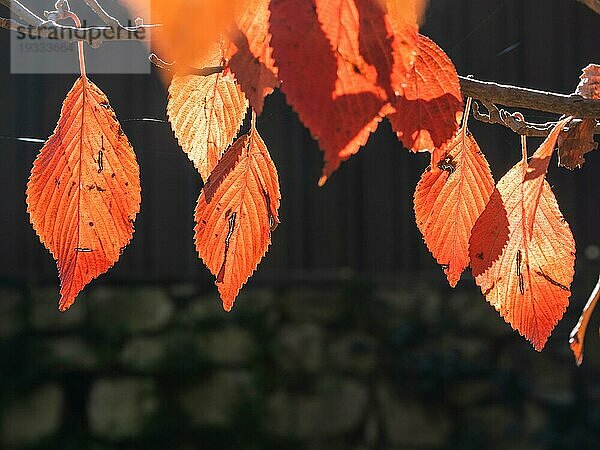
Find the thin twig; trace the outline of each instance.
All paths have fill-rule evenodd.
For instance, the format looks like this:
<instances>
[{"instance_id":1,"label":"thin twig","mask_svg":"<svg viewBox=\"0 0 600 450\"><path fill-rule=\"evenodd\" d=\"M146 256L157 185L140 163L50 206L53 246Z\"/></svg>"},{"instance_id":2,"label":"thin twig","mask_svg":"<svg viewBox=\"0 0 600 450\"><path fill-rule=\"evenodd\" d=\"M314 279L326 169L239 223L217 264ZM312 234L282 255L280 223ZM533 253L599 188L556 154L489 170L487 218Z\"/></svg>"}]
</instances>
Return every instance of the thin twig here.
<instances>
[{"instance_id":1,"label":"thin twig","mask_svg":"<svg viewBox=\"0 0 600 450\"><path fill-rule=\"evenodd\" d=\"M145 25L140 21L136 21L136 27L124 27L101 7L96 0L85 0L92 10L105 22L109 23L108 27L103 26L80 28L82 27L64 26L56 23L64 18L64 13L69 10L68 0L58 0L55 5L56 11L45 11L46 21L30 11L17 0L0 0L0 4L5 6L29 24L24 24L12 19L0 18L0 27L12 31L35 38L44 37L49 39L62 40L70 42L86 41L93 47L99 47L103 42L112 41L146 40L151 29L158 25Z\"/></svg>"},{"instance_id":2,"label":"thin twig","mask_svg":"<svg viewBox=\"0 0 600 450\"><path fill-rule=\"evenodd\" d=\"M600 0L577 0L578 2L583 4L589 8L593 11L598 14L600 14Z\"/></svg>"},{"instance_id":3,"label":"thin twig","mask_svg":"<svg viewBox=\"0 0 600 450\"><path fill-rule=\"evenodd\" d=\"M158 68L169 71L179 74L183 74L203 76L207 76L215 74L220 73L224 70L224 66L212 66L200 68L179 65L176 63L170 63L165 61L159 57L153 52L148 58L151 63Z\"/></svg>"},{"instance_id":4,"label":"thin twig","mask_svg":"<svg viewBox=\"0 0 600 450\"><path fill-rule=\"evenodd\" d=\"M44 11L44 15L48 22L58 23L60 21L65 19L69 17L70 11L70 6L67 0L57 0L55 4L56 10L52 11Z\"/></svg>"},{"instance_id":5,"label":"thin twig","mask_svg":"<svg viewBox=\"0 0 600 450\"><path fill-rule=\"evenodd\" d=\"M500 124L510 129L515 133L526 136L539 137L546 136L556 123L552 122L542 124L538 124L526 122L520 113L510 113L503 109L499 109L496 105L486 100L481 101L487 110L487 113L480 112L479 104L476 101L473 106L473 117L477 120L490 124Z\"/></svg>"},{"instance_id":6,"label":"thin twig","mask_svg":"<svg viewBox=\"0 0 600 450\"><path fill-rule=\"evenodd\" d=\"M33 26L38 26L44 23L44 20L38 16L17 0L0 0L0 4L1 4L17 15L20 19Z\"/></svg>"},{"instance_id":7,"label":"thin twig","mask_svg":"<svg viewBox=\"0 0 600 450\"><path fill-rule=\"evenodd\" d=\"M120 29L118 28L124 29L120 22L116 18L112 16L99 4L97 0L84 0L85 2L104 23L113 29Z\"/></svg>"},{"instance_id":8,"label":"thin twig","mask_svg":"<svg viewBox=\"0 0 600 450\"><path fill-rule=\"evenodd\" d=\"M511 113L503 109L499 109L496 105L486 100L481 100L481 102L487 110L487 112L481 112L479 105L476 101L473 106L473 116L475 119L485 123L502 125L510 129L517 134L532 137L546 137L556 125L558 122L534 123L525 121L522 117L520 113ZM573 119L565 131L567 131L573 126L577 126L581 119ZM593 134L600 134L600 123L598 123Z\"/></svg>"}]
</instances>

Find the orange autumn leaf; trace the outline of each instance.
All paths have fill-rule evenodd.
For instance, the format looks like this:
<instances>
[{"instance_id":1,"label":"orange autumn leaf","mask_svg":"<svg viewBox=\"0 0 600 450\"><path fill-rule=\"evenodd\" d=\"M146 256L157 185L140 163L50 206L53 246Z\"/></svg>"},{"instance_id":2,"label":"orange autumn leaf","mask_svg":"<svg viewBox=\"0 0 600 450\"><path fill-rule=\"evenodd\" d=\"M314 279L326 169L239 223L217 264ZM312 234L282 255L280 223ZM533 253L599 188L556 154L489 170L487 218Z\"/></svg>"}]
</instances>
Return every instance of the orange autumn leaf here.
<instances>
[{"instance_id":1,"label":"orange autumn leaf","mask_svg":"<svg viewBox=\"0 0 600 450\"><path fill-rule=\"evenodd\" d=\"M584 156L585 154L598 148L598 143L594 141L595 130L596 124L596 120L587 118L580 121L571 120L568 131L563 131L559 137L558 142L559 148L558 152L559 158L559 165L572 170L579 168L584 164L585 160Z\"/></svg>"},{"instance_id":2,"label":"orange autumn leaf","mask_svg":"<svg viewBox=\"0 0 600 450\"><path fill-rule=\"evenodd\" d=\"M413 52L416 47L416 23L406 24L396 18L400 14L387 14L386 8L377 0L278 0L271 3L271 27L273 53L282 83L281 88L290 104L324 151L325 165L320 185L338 168L341 162L357 152L387 112L392 112L387 99L395 95L394 80L401 81L408 71L414 57Z\"/></svg>"},{"instance_id":3,"label":"orange autumn leaf","mask_svg":"<svg viewBox=\"0 0 600 450\"><path fill-rule=\"evenodd\" d=\"M152 30L152 44L156 51L163 60L174 61L180 66L197 67L193 65L206 54L212 44L219 39L220 35L227 33L233 23L235 10L242 7L246 0L153 0L149 2L145 0L125 0L125 4L134 16L143 18L146 22L161 25Z\"/></svg>"},{"instance_id":4,"label":"orange autumn leaf","mask_svg":"<svg viewBox=\"0 0 600 450\"><path fill-rule=\"evenodd\" d=\"M425 9L423 0L379 0L385 13L383 22L379 16L378 10L370 5L370 0L357 0L356 5L363 16L360 21L360 32L371 31L378 41L377 45L387 42L387 45L391 46L392 55L378 61L367 54L364 56L368 62L376 66L379 76L379 85L385 89L391 100L402 91L415 61L415 57L418 49L418 24ZM362 47L367 43L373 43L360 38L359 43ZM376 51L373 56L379 56ZM384 29L387 34L383 34Z\"/></svg>"},{"instance_id":5,"label":"orange autumn leaf","mask_svg":"<svg viewBox=\"0 0 600 450\"><path fill-rule=\"evenodd\" d=\"M581 80L576 90L576 94L589 99L600 99L600 65L590 64L582 70Z\"/></svg>"},{"instance_id":6,"label":"orange autumn leaf","mask_svg":"<svg viewBox=\"0 0 600 450\"><path fill-rule=\"evenodd\" d=\"M424 22L425 13L428 6L429 0L418 0L415 2L415 6L418 23L421 24Z\"/></svg>"},{"instance_id":7,"label":"orange autumn leaf","mask_svg":"<svg viewBox=\"0 0 600 450\"><path fill-rule=\"evenodd\" d=\"M560 134L559 141L559 165L567 168L571 170L581 167L585 162L584 155L589 152L598 148L598 143L594 141L596 120L592 118L586 118L580 121L571 121L569 125L569 130ZM600 65L595 65L589 64L583 71L580 82L575 93L589 99L600 99Z\"/></svg>"},{"instance_id":8,"label":"orange autumn leaf","mask_svg":"<svg viewBox=\"0 0 600 450\"><path fill-rule=\"evenodd\" d=\"M406 22L418 22L420 25L424 20L425 13L428 6L429 0L378 0L388 9L388 13L392 14Z\"/></svg>"},{"instance_id":9,"label":"orange autumn leaf","mask_svg":"<svg viewBox=\"0 0 600 450\"><path fill-rule=\"evenodd\" d=\"M536 350L542 350L553 329L564 313L570 296L570 286L574 275L575 245L569 226L562 215L550 186L544 178L560 132L571 117L559 122L528 163L525 148L523 158L501 179L492 195L488 204L473 228L469 251L473 275L489 303L497 309L503 318L531 342Z\"/></svg>"},{"instance_id":10,"label":"orange autumn leaf","mask_svg":"<svg viewBox=\"0 0 600 450\"><path fill-rule=\"evenodd\" d=\"M271 0L248 0L240 11L236 13L234 29L230 34L232 42L226 55L230 69L234 74L249 102L258 115L262 113L264 98L272 92L279 84L277 76L278 72L272 56L272 49L270 45L269 20L270 16L269 5Z\"/></svg>"},{"instance_id":11,"label":"orange autumn leaf","mask_svg":"<svg viewBox=\"0 0 600 450\"><path fill-rule=\"evenodd\" d=\"M141 203L139 169L134 152L103 92L83 75L76 82L64 101L57 127L36 158L27 187L27 204L31 222L42 243L49 249L57 262L61 284L59 308L63 311L71 306L79 292L92 280L110 269L119 258L122 251L132 238L134 230L133 224Z\"/></svg>"},{"instance_id":12,"label":"orange autumn leaf","mask_svg":"<svg viewBox=\"0 0 600 450\"><path fill-rule=\"evenodd\" d=\"M197 204L195 214L195 243L199 255L214 276L225 310L230 311L241 288L252 274L267 251L271 241L271 233L279 223L278 210L281 199L277 171L265 145L256 128L253 120L250 131L236 140L232 146L226 151L206 183Z\"/></svg>"},{"instance_id":13,"label":"orange autumn leaf","mask_svg":"<svg viewBox=\"0 0 600 450\"><path fill-rule=\"evenodd\" d=\"M444 147L445 157L439 162L437 167L427 169L423 174L417 186L414 198L414 206L417 225L422 234L429 250L443 268L451 287L456 286L464 270L469 264L469 240L473 226L484 209L494 189L494 181L488 163L473 136L469 131L466 119L457 135Z\"/></svg>"},{"instance_id":14,"label":"orange autumn leaf","mask_svg":"<svg viewBox=\"0 0 600 450\"><path fill-rule=\"evenodd\" d=\"M402 94L397 96L393 104L395 111L387 116L393 129L406 147L414 152L431 151L442 146L452 138L458 128L462 112L463 104L458 75L453 63L439 46L425 36L419 34L418 41L418 49L414 65L410 72Z\"/></svg>"},{"instance_id":15,"label":"orange autumn leaf","mask_svg":"<svg viewBox=\"0 0 600 450\"><path fill-rule=\"evenodd\" d=\"M167 112L170 123L181 147L206 181L226 148L232 143L246 115L247 102L244 96L231 73L218 73L206 76L175 74L170 85ZM221 59L219 48L215 45L210 57L201 61L200 67L218 65Z\"/></svg>"}]
</instances>

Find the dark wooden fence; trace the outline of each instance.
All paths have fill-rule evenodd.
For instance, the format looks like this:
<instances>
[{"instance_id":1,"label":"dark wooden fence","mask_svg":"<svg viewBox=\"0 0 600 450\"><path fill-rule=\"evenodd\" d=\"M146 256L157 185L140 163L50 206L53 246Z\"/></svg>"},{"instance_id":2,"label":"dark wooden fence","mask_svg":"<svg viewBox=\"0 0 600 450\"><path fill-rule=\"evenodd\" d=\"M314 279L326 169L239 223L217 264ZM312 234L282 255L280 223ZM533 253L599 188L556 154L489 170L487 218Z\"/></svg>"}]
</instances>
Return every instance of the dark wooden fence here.
<instances>
[{"instance_id":1,"label":"dark wooden fence","mask_svg":"<svg viewBox=\"0 0 600 450\"><path fill-rule=\"evenodd\" d=\"M281 210L282 224L274 234L271 250L259 269L259 280L321 279L351 273L386 275L407 272L438 270L421 239L413 219L412 196L417 180L427 163L425 155L408 155L384 121L360 154L344 164L323 189L317 187L322 155L279 92L269 98L258 124L279 170L283 198ZM439 43L453 59L460 73L486 79L562 92L574 91L581 68L591 62L600 62L600 17L573 0L431 0L423 31ZM142 174L143 207L137 221L135 238L107 279L174 280L209 280L209 275L195 255L192 239L193 208L201 187L199 177L178 147L168 124L134 121L142 117L165 118L166 91L156 76L104 75L93 79L106 92L137 152ZM56 271L49 254L40 244L27 220L24 192L32 162L41 145L19 142L11 138L24 136L46 138L54 129L62 100L74 81L74 76L44 75L11 75L8 60L9 32L1 31L0 36L2 63L0 70L0 277L13 280L55 280ZM593 247L600 245L600 188L599 183L600 153L590 154L585 168L573 173L552 166L549 177L564 213L573 229L579 248L579 268L598 269ZM471 128L491 164L497 180L519 159L518 138L499 127L471 122ZM544 121L547 116L537 113L527 117Z\"/></svg>"}]
</instances>

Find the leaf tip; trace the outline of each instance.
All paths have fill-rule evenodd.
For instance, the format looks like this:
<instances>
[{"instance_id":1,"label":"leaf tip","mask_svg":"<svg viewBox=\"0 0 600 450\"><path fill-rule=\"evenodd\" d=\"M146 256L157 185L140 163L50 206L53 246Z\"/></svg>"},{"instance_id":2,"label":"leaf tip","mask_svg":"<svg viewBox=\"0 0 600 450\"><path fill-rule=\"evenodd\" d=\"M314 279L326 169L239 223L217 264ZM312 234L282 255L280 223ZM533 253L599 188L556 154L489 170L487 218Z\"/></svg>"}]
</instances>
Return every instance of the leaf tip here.
<instances>
[{"instance_id":1,"label":"leaf tip","mask_svg":"<svg viewBox=\"0 0 600 450\"><path fill-rule=\"evenodd\" d=\"M583 341L579 339L577 332L578 328L576 326L575 332L569 339L569 346L574 356L575 362L578 367L582 365L584 354L584 348Z\"/></svg>"},{"instance_id":2,"label":"leaf tip","mask_svg":"<svg viewBox=\"0 0 600 450\"><path fill-rule=\"evenodd\" d=\"M234 304L235 300L222 299L223 308L225 312L231 312Z\"/></svg>"},{"instance_id":3,"label":"leaf tip","mask_svg":"<svg viewBox=\"0 0 600 450\"><path fill-rule=\"evenodd\" d=\"M542 352L542 351L544 348L547 341L547 337L546 339L538 340L530 340L531 343L534 349L538 352Z\"/></svg>"},{"instance_id":4,"label":"leaf tip","mask_svg":"<svg viewBox=\"0 0 600 450\"><path fill-rule=\"evenodd\" d=\"M583 346L580 345L575 339L571 338L569 341L570 348L572 352L577 366L580 367L583 361Z\"/></svg>"},{"instance_id":5,"label":"leaf tip","mask_svg":"<svg viewBox=\"0 0 600 450\"><path fill-rule=\"evenodd\" d=\"M456 288L457 285L460 280L460 277L457 278L450 275L447 275L448 282L451 288Z\"/></svg>"},{"instance_id":6,"label":"leaf tip","mask_svg":"<svg viewBox=\"0 0 600 450\"><path fill-rule=\"evenodd\" d=\"M59 306L58 308L60 312L65 312L74 304L75 298L73 297L66 297L62 295L59 301Z\"/></svg>"}]
</instances>

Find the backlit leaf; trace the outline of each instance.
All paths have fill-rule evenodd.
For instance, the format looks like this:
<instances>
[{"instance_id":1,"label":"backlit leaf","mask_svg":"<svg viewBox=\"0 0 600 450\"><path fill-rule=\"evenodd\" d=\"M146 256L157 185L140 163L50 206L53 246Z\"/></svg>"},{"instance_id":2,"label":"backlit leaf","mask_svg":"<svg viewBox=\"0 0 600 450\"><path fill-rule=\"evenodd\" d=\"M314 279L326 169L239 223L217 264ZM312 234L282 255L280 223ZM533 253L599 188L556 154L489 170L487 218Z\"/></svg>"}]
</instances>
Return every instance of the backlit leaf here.
<instances>
[{"instance_id":1,"label":"backlit leaf","mask_svg":"<svg viewBox=\"0 0 600 450\"><path fill-rule=\"evenodd\" d=\"M169 99L167 109L169 120L179 143L200 173L205 182L223 153L236 136L246 114L247 102L244 96L231 73L217 73L208 76L190 75L175 75L169 88ZM221 58L217 50L211 59L204 59L200 66L207 66L218 65Z\"/></svg>"},{"instance_id":2,"label":"backlit leaf","mask_svg":"<svg viewBox=\"0 0 600 450\"><path fill-rule=\"evenodd\" d=\"M394 130L405 146L414 152L425 151L432 151L446 143L456 132L463 108L462 96L457 72L452 62L440 47L424 35L418 35L418 50L413 68L410 72L402 95L398 96L393 104L395 111L387 116Z\"/></svg>"},{"instance_id":3,"label":"backlit leaf","mask_svg":"<svg viewBox=\"0 0 600 450\"><path fill-rule=\"evenodd\" d=\"M125 4L134 16L138 16L150 23L162 25L152 30L152 45L161 58L168 61L174 61L181 66L197 67L194 64L205 55L215 41L233 25L235 9L242 8L246 0L153 0L149 2L145 0L125 0Z\"/></svg>"},{"instance_id":4,"label":"backlit leaf","mask_svg":"<svg viewBox=\"0 0 600 450\"><path fill-rule=\"evenodd\" d=\"M325 153L325 165L321 185L338 168L341 162L357 152L387 112L392 112L387 99L395 95L394 81L401 82L410 68L416 47L416 23L406 24L398 18L401 14L388 15L385 8L378 0L273 0L271 4L271 39L274 55L282 84L281 88L289 102Z\"/></svg>"},{"instance_id":5,"label":"backlit leaf","mask_svg":"<svg viewBox=\"0 0 600 450\"><path fill-rule=\"evenodd\" d=\"M124 248L132 238L134 229L133 223L140 206L140 191L139 170L134 152L103 92L84 76L78 79L64 101L57 127L42 149L35 161L27 187L27 203L31 222L41 241L50 251L57 262L61 284L59 308L64 310L68 309L85 285L114 265Z\"/></svg>"},{"instance_id":6,"label":"backlit leaf","mask_svg":"<svg viewBox=\"0 0 600 450\"><path fill-rule=\"evenodd\" d=\"M476 141L469 131L465 122L457 134L444 148L445 156L435 168L428 168L423 174L417 186L414 198L414 206L417 225L423 236L428 248L444 270L451 286L455 287L463 271L469 264L469 240L473 226L484 209L494 189L494 181L488 164Z\"/></svg>"},{"instance_id":7,"label":"backlit leaf","mask_svg":"<svg viewBox=\"0 0 600 450\"><path fill-rule=\"evenodd\" d=\"M523 158L501 179L492 195L488 204L473 228L470 244L470 258L473 275L489 303L499 311L502 317L531 342L536 350L541 350L566 309L570 295L570 286L574 275L575 245L569 226L562 215L550 186L545 179L547 168L560 132L570 118L559 122L528 163L525 149Z\"/></svg>"},{"instance_id":8,"label":"backlit leaf","mask_svg":"<svg viewBox=\"0 0 600 450\"><path fill-rule=\"evenodd\" d=\"M559 158L559 165L572 170L579 168L584 164L585 160L584 155L589 152L598 148L598 143L594 141L594 135L596 124L596 120L587 118L577 122L573 120L569 125L569 131L563 131L559 137L558 142L559 148L558 152Z\"/></svg>"},{"instance_id":9,"label":"backlit leaf","mask_svg":"<svg viewBox=\"0 0 600 450\"><path fill-rule=\"evenodd\" d=\"M576 94L589 99L600 99L600 65L590 64L582 70L581 80L576 90Z\"/></svg>"},{"instance_id":10,"label":"backlit leaf","mask_svg":"<svg viewBox=\"0 0 600 450\"><path fill-rule=\"evenodd\" d=\"M277 172L265 145L253 123L250 131L236 140L234 144L226 151L206 183L198 201L195 213L195 243L199 255L214 276L225 310L230 311L239 291L252 274L267 251L271 241L271 232L279 224L278 211L280 200L280 192Z\"/></svg>"},{"instance_id":11,"label":"backlit leaf","mask_svg":"<svg viewBox=\"0 0 600 450\"><path fill-rule=\"evenodd\" d=\"M594 141L596 120L591 118L586 118L579 122L575 121L570 121L568 132L562 132L559 138L559 165L567 168L571 170L581 167L585 161L584 156L587 153L598 148L598 143ZM588 65L583 71L580 82L575 93L589 99L600 99L600 65Z\"/></svg>"},{"instance_id":12,"label":"backlit leaf","mask_svg":"<svg viewBox=\"0 0 600 450\"><path fill-rule=\"evenodd\" d=\"M272 92L279 84L277 76L278 72L274 64L270 43L269 24L270 13L269 8L270 0L248 0L236 15L234 28L231 34L232 42L226 56L229 61L229 66L250 103L258 115L262 113L264 98Z\"/></svg>"},{"instance_id":13,"label":"backlit leaf","mask_svg":"<svg viewBox=\"0 0 600 450\"><path fill-rule=\"evenodd\" d=\"M424 18L426 10L428 6L429 0L417 0L415 3L416 12L418 23L421 24L424 22Z\"/></svg>"},{"instance_id":14,"label":"backlit leaf","mask_svg":"<svg viewBox=\"0 0 600 450\"><path fill-rule=\"evenodd\" d=\"M406 22L413 22L417 21L420 25L424 20L425 13L429 2L428 0L378 0L387 7L388 13L396 16L396 19L401 19Z\"/></svg>"}]
</instances>

